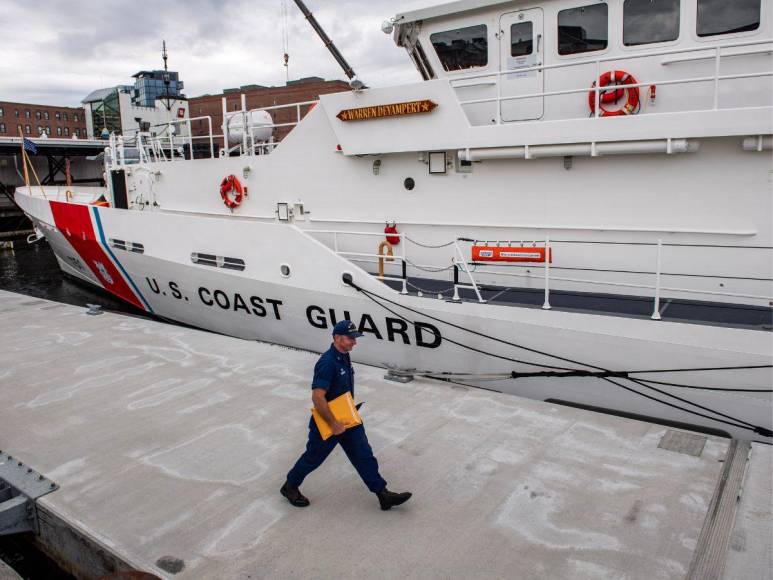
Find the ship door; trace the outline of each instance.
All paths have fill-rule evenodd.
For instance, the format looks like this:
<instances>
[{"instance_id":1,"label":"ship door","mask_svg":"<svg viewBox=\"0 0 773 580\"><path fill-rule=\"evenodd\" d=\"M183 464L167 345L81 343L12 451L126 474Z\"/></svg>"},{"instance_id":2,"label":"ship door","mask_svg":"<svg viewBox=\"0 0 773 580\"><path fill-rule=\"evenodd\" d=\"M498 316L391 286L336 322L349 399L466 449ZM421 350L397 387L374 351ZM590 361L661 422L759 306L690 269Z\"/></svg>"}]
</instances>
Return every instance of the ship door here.
<instances>
[{"instance_id":1,"label":"ship door","mask_svg":"<svg viewBox=\"0 0 773 580\"><path fill-rule=\"evenodd\" d=\"M543 64L544 47L543 32L543 9L536 8L515 12L505 13L500 18L500 71L515 70L514 72L501 75L501 96L506 97L542 93L544 72L540 70L527 70L517 73L518 69L526 69ZM507 122L542 118L544 96L501 101L501 120Z\"/></svg>"}]
</instances>

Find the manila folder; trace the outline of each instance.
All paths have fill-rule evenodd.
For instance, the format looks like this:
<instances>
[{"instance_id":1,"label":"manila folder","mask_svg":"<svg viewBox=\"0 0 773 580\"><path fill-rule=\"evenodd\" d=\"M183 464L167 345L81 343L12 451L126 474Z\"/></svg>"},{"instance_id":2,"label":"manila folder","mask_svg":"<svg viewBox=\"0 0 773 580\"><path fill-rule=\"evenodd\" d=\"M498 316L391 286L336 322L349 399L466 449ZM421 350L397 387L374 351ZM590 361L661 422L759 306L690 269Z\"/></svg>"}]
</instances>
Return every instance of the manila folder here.
<instances>
[{"instance_id":1,"label":"manila folder","mask_svg":"<svg viewBox=\"0 0 773 580\"><path fill-rule=\"evenodd\" d=\"M351 392L347 392L327 403L334 417L347 428L353 427L362 424L362 420L356 407L355 406ZM326 440L332 436L332 428L315 408L312 408L312 414L322 439Z\"/></svg>"}]
</instances>

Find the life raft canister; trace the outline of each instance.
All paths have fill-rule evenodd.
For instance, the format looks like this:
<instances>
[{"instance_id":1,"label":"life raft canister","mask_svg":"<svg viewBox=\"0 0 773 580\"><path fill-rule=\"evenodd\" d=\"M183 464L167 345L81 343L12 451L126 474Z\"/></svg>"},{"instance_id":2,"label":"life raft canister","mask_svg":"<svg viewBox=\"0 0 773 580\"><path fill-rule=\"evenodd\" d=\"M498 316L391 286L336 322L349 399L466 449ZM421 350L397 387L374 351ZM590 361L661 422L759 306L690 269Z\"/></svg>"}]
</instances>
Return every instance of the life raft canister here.
<instances>
[{"instance_id":1,"label":"life raft canister","mask_svg":"<svg viewBox=\"0 0 773 580\"><path fill-rule=\"evenodd\" d=\"M220 194L224 204L230 209L233 210L241 204L243 200L245 189L235 175L229 175L222 180L220 187ZM232 191L236 194L232 197L230 195Z\"/></svg>"},{"instance_id":2,"label":"life raft canister","mask_svg":"<svg viewBox=\"0 0 773 580\"><path fill-rule=\"evenodd\" d=\"M636 114L639 110L640 98L640 92L637 86L623 88L623 85L636 85L637 81L631 74L620 70L603 72L599 80L599 101L600 107L599 116L604 117ZM595 93L596 81L594 81L588 95L588 99L591 115L595 115ZM613 110L604 109L605 104L617 103L627 92L627 99L622 108ZM619 86L620 88L604 90L604 86Z\"/></svg>"},{"instance_id":3,"label":"life raft canister","mask_svg":"<svg viewBox=\"0 0 773 580\"><path fill-rule=\"evenodd\" d=\"M474 245L472 248L472 262L531 262L544 263L547 255L549 263L552 263L552 247L547 253L545 247L511 246Z\"/></svg>"},{"instance_id":4,"label":"life raft canister","mask_svg":"<svg viewBox=\"0 0 773 580\"><path fill-rule=\"evenodd\" d=\"M384 230L386 241L393 246L400 244L400 235L393 235L398 233L397 227L395 222L386 222Z\"/></svg>"}]
</instances>

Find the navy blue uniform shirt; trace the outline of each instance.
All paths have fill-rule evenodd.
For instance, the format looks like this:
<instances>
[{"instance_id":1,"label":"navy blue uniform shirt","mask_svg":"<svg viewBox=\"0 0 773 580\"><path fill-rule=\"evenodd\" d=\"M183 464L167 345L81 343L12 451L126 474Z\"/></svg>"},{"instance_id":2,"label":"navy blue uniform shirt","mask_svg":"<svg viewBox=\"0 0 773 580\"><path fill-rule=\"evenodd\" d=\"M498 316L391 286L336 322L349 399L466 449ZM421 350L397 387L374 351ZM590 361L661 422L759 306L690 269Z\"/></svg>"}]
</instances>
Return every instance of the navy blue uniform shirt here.
<instances>
[{"instance_id":1,"label":"navy blue uniform shirt","mask_svg":"<svg viewBox=\"0 0 773 580\"><path fill-rule=\"evenodd\" d=\"M312 389L320 388L326 391L325 397L328 402L333 400L348 391L354 396L354 370L351 364L349 353L340 353L332 344L330 349L322 354L315 366L312 384Z\"/></svg>"}]
</instances>

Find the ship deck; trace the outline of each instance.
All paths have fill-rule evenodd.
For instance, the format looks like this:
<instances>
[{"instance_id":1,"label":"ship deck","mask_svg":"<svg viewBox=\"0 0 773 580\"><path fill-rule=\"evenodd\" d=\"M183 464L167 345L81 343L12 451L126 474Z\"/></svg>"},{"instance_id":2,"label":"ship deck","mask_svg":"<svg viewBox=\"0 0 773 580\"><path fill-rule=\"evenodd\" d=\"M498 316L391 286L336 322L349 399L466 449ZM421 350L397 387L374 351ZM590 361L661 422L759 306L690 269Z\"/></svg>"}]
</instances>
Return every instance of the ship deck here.
<instances>
[{"instance_id":1,"label":"ship deck","mask_svg":"<svg viewBox=\"0 0 773 580\"><path fill-rule=\"evenodd\" d=\"M733 515L718 533L727 539L718 564L725 578L773 578L770 564L773 535L770 474L773 448L753 443L740 501L718 502L730 440L688 433L684 437L701 448L663 443L684 433L657 425L421 379L405 385L383 380L384 370L357 364L356 399L368 402L362 410L368 434L390 488L415 493L407 505L382 513L339 449L301 488L313 503L306 509L292 508L277 491L305 443L313 353L222 336L145 319L109 313L89 317L82 308L0 291L0 314L5 346L0 352L0 447L61 486L37 501L41 544L85 578L131 568L170 578L572 578L682 579L700 564L712 515L731 508Z\"/></svg>"},{"instance_id":2,"label":"ship deck","mask_svg":"<svg viewBox=\"0 0 773 580\"><path fill-rule=\"evenodd\" d=\"M773 331L773 308L721 302L661 298L659 311L662 320L765 331ZM550 305L553 310L638 318L650 318L653 312L653 298L616 294L550 290ZM542 308L544 301L543 289L480 285L481 298L492 304L533 308ZM442 294L444 299L450 300L452 293L449 289L449 282L430 279L410 277L408 292L415 295L420 291L429 298L436 299L438 293ZM459 293L461 301L478 301L472 289L460 288ZM398 291L402 288L401 282L386 279L385 284Z\"/></svg>"}]
</instances>

